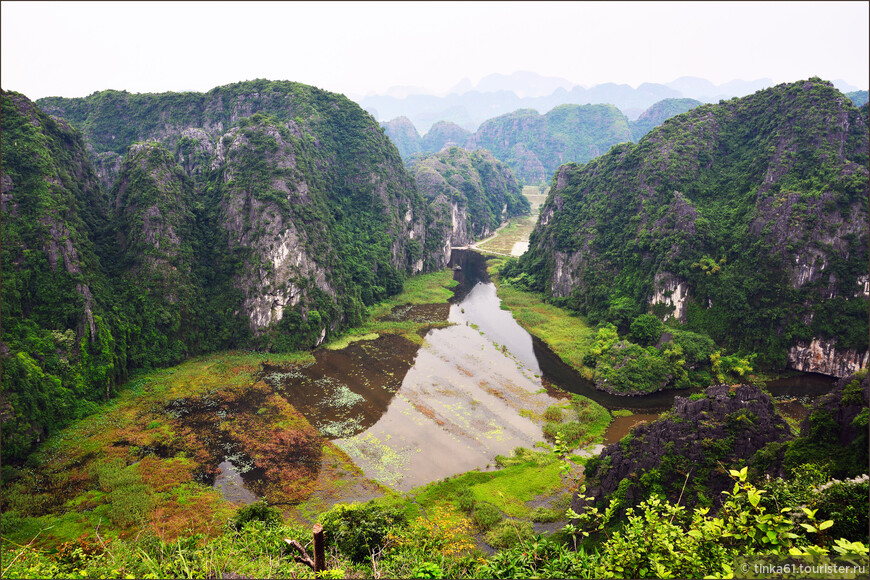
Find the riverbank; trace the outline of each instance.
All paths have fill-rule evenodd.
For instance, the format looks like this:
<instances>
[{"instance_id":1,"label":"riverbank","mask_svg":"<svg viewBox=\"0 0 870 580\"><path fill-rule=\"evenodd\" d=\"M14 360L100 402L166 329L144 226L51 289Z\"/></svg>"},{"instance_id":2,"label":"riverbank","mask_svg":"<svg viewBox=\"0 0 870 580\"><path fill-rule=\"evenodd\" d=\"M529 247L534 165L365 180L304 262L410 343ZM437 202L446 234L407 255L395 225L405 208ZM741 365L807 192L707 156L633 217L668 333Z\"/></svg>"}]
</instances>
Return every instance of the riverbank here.
<instances>
[{"instance_id":1,"label":"riverbank","mask_svg":"<svg viewBox=\"0 0 870 580\"><path fill-rule=\"evenodd\" d=\"M526 331L540 339L567 364L587 380L593 380L593 370L583 365L583 358L594 345L597 332L583 317L547 303L539 295L519 290L501 283L498 271L505 262L504 258L491 258L487 263L488 271L505 308L513 313L515 319Z\"/></svg>"},{"instance_id":2,"label":"riverbank","mask_svg":"<svg viewBox=\"0 0 870 580\"><path fill-rule=\"evenodd\" d=\"M24 544L35 539L41 546L54 547L92 533L99 528L103 538L127 538L144 533L170 542L188 534L217 535L238 506L211 484L227 475L227 457L256 497L266 497L301 519L310 518L338 502L365 501L389 491L366 477L346 453L322 436L296 407L296 401L276 393L275 384L316 364L319 351L276 353L228 351L199 356L172 367L138 372L120 388L118 396L51 438L22 467L3 466L3 537ZM370 308L367 321L326 345L334 350L354 342L389 335L416 351L428 327L449 325L446 314L455 284L450 269L407 279L403 293Z\"/></svg>"},{"instance_id":3,"label":"riverbank","mask_svg":"<svg viewBox=\"0 0 870 580\"><path fill-rule=\"evenodd\" d=\"M529 519L534 508L561 502L579 474L561 478L542 433L559 433L576 444L600 443L610 412L589 400L553 398L533 374L464 318L462 308L449 306L454 272L447 270L407 280L405 292L372 308L367 322L317 351L283 354L223 352L197 357L175 367L140 373L123 387L119 397L46 442L25 468L4 470L4 537L23 545L33 541L48 549L92 535L96 528L107 542L146 535L170 543L194 534L215 538L240 504L262 496L296 522L310 522L337 503L363 502L469 471L487 476L468 475L471 492L508 516ZM248 493L223 494L230 485ZM514 466L502 476L493 474L508 465Z\"/></svg>"}]
</instances>

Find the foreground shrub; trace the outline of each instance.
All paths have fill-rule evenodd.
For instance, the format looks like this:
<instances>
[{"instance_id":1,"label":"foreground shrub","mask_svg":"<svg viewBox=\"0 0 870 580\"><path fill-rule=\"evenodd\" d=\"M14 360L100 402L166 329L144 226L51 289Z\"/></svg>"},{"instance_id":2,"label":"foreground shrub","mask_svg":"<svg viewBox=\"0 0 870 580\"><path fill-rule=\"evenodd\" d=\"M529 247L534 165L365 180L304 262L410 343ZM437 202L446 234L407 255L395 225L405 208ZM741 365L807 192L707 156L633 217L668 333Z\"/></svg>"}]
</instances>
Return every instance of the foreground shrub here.
<instances>
[{"instance_id":1,"label":"foreground shrub","mask_svg":"<svg viewBox=\"0 0 870 580\"><path fill-rule=\"evenodd\" d=\"M241 530L248 522L257 521L263 522L266 527L276 527L284 524L282 514L277 509L269 507L265 500L260 501L240 508L229 523L230 528L237 531Z\"/></svg>"},{"instance_id":2,"label":"foreground shrub","mask_svg":"<svg viewBox=\"0 0 870 580\"><path fill-rule=\"evenodd\" d=\"M533 527L530 521L504 520L487 533L485 537L487 543L496 548L502 549L511 547L520 544L533 537Z\"/></svg>"},{"instance_id":3,"label":"foreground shrub","mask_svg":"<svg viewBox=\"0 0 870 580\"><path fill-rule=\"evenodd\" d=\"M503 519L501 512L493 505L485 502L475 504L473 516L474 521L481 530L487 531L493 528L496 524L500 523Z\"/></svg>"},{"instance_id":4,"label":"foreground shrub","mask_svg":"<svg viewBox=\"0 0 870 580\"><path fill-rule=\"evenodd\" d=\"M383 550L386 538L391 528L405 525L405 518L399 509L380 506L371 501L362 505L350 505L338 504L320 517L320 522L323 526L327 545L334 545L354 562L363 562L371 557L372 552Z\"/></svg>"}]
</instances>

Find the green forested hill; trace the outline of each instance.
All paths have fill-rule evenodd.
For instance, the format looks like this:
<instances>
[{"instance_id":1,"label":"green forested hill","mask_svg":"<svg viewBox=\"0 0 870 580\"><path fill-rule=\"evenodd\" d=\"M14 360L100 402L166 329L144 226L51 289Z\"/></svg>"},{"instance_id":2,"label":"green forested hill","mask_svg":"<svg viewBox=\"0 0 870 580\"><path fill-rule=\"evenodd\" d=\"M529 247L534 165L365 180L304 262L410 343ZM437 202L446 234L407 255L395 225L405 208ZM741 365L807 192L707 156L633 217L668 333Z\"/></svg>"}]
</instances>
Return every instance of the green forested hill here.
<instances>
[{"instance_id":1,"label":"green forested hill","mask_svg":"<svg viewBox=\"0 0 870 580\"><path fill-rule=\"evenodd\" d=\"M2 399L0 403L4 459L19 457L57 425L93 408L93 402L110 395L113 384L125 374L123 336L112 336L112 290L99 260L97 243L107 236L108 206L79 134L63 121L48 117L21 94L3 91L2 96L2 250Z\"/></svg>"},{"instance_id":2,"label":"green forested hill","mask_svg":"<svg viewBox=\"0 0 870 580\"><path fill-rule=\"evenodd\" d=\"M385 133L396 146L402 158L407 159L416 154L421 153L422 149L420 136L412 122L406 117L399 117L388 122L384 122L380 123Z\"/></svg>"},{"instance_id":3,"label":"green forested hill","mask_svg":"<svg viewBox=\"0 0 870 580\"><path fill-rule=\"evenodd\" d=\"M441 229L454 245L465 245L490 234L510 217L530 212L529 202L522 194L520 185L509 168L495 158L487 151L467 151L458 147L451 147L446 150L413 160L410 169L414 175L420 192L428 199L433 212L433 230Z\"/></svg>"},{"instance_id":4,"label":"green forested hill","mask_svg":"<svg viewBox=\"0 0 870 580\"><path fill-rule=\"evenodd\" d=\"M862 91L855 91L847 93L846 96L850 98L850 99L856 107L860 107L867 103L870 95L866 89Z\"/></svg>"},{"instance_id":5,"label":"green forested hill","mask_svg":"<svg viewBox=\"0 0 870 580\"><path fill-rule=\"evenodd\" d=\"M638 144L623 144L585 165L567 164L559 170L521 266L533 286L595 321L612 320L622 325L648 310L662 317L669 313L692 329L707 332L722 346L760 354L759 362L782 367L790 353L800 357L814 338L820 340L828 373L842 375L866 361L868 334L867 268L868 258L868 144L867 111L860 111L828 82L813 79L762 90L751 96L697 108L669 120L646 135Z\"/></svg>"},{"instance_id":6,"label":"green forested hill","mask_svg":"<svg viewBox=\"0 0 870 580\"><path fill-rule=\"evenodd\" d=\"M631 141L631 131L627 118L613 105L559 105L544 115L530 109L524 109L486 121L466 143L468 149L486 149L509 166L519 178L528 183L539 183L549 179L560 165L569 161L584 163L606 152L614 144Z\"/></svg>"},{"instance_id":7,"label":"green forested hill","mask_svg":"<svg viewBox=\"0 0 870 580\"><path fill-rule=\"evenodd\" d=\"M462 147L471 135L469 131L460 126L455 123L447 121L440 121L432 125L432 126L421 139L421 148L423 153L435 153L440 151L447 146L451 144Z\"/></svg>"},{"instance_id":8,"label":"green forested hill","mask_svg":"<svg viewBox=\"0 0 870 580\"><path fill-rule=\"evenodd\" d=\"M130 369L174 364L195 353L240 346L277 350L312 347L334 333L361 320L367 306L401 290L404 276L445 264L444 240L427 237L428 207L396 151L374 119L345 97L295 83L256 81L217 88L207 93L144 95L107 91L82 99L44 99L51 113L66 117L83 132L43 112L23 95L3 92L2 161L3 205L3 459L20 458L48 432L90 409L87 402L106 397Z\"/></svg>"},{"instance_id":9,"label":"green forested hill","mask_svg":"<svg viewBox=\"0 0 870 580\"><path fill-rule=\"evenodd\" d=\"M635 121L631 121L630 125L632 133L633 141L637 142L651 130L673 116L686 112L702 104L701 102L694 99L686 98L680 99L665 99L654 104L641 114Z\"/></svg>"},{"instance_id":10,"label":"green forested hill","mask_svg":"<svg viewBox=\"0 0 870 580\"><path fill-rule=\"evenodd\" d=\"M434 124L424 136L420 137L413 123L406 117L399 117L388 122L380 123L386 134L396 146L402 158L407 161L415 155L439 152L448 145L463 146L471 133L467 130L454 123L446 121L440 121Z\"/></svg>"}]
</instances>

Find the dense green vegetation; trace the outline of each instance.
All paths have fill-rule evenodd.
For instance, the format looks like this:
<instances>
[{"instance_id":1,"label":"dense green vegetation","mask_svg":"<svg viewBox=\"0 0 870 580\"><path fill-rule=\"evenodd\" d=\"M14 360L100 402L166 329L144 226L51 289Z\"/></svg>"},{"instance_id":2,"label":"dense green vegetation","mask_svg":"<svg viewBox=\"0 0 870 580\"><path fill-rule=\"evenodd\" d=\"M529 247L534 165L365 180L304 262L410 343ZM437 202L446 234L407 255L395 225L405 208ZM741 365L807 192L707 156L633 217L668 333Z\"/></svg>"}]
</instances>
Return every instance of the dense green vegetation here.
<instances>
[{"instance_id":1,"label":"dense green vegetation","mask_svg":"<svg viewBox=\"0 0 870 580\"><path fill-rule=\"evenodd\" d=\"M422 153L437 153L449 145L463 147L471 134L471 132L450 121L439 121L432 125L422 138L420 142Z\"/></svg>"},{"instance_id":2,"label":"dense green vegetation","mask_svg":"<svg viewBox=\"0 0 870 580\"><path fill-rule=\"evenodd\" d=\"M645 111L635 120L630 122L633 141L637 142L645 135L655 127L661 124L666 120L672 117L686 112L702 104L701 102L690 98L670 99L665 99L654 104Z\"/></svg>"},{"instance_id":3,"label":"dense green vegetation","mask_svg":"<svg viewBox=\"0 0 870 580\"><path fill-rule=\"evenodd\" d=\"M846 95L852 102L856 107L861 107L868 102L868 98L870 98L870 93L866 90L861 91L857 91L846 93Z\"/></svg>"},{"instance_id":4,"label":"dense green vegetation","mask_svg":"<svg viewBox=\"0 0 870 580\"><path fill-rule=\"evenodd\" d=\"M674 310L665 304L650 305L659 275L683 283L689 295L684 319L687 330L707 334L721 345L743 356L757 353L756 365L783 368L788 347L815 337L834 342L838 349L867 350L867 300L857 282L867 272L868 140L865 110L860 112L827 82L814 79L761 91L749 97L701 107L672 118L635 144L623 144L585 165L569 164L560 169L527 253L508 277L520 277L525 287L545 293L557 303L584 314L592 324L611 321L624 334L637 316L651 312L662 318Z\"/></svg>"},{"instance_id":5,"label":"dense green vegetation","mask_svg":"<svg viewBox=\"0 0 870 580\"><path fill-rule=\"evenodd\" d=\"M610 577L621 578L673 577L688 578L742 576L759 562L781 564L789 557L820 566L835 564L867 565L867 540L852 540L832 530L846 517L825 518L824 501L800 505L801 498L812 495L816 480L804 478L754 485L748 481L746 468L729 472L735 482L718 514L654 498L628 509L624 521L614 517L619 502L613 502L606 510L586 512L550 538L532 533L531 526L502 517L496 507L473 499L468 486L488 473L437 484L431 490L464 506L458 509L430 492L430 499L422 505L405 500L336 507L321 516L328 539L327 570L321 577L464 578L563 578ZM310 532L302 526L277 523L279 515L266 506L231 519L224 533L212 538L192 536L171 542L148 538L105 539L98 534L65 544L52 554L35 547L4 543L4 577L32 578L125 576L142 578L247 576L258 577L315 577L312 571L296 561L283 540L292 539L305 546L310 540ZM486 556L470 541L469 532L488 530L487 540L509 539L502 549ZM844 484L860 493L860 484ZM773 496L785 501L770 506Z\"/></svg>"},{"instance_id":6,"label":"dense green vegetation","mask_svg":"<svg viewBox=\"0 0 870 580\"><path fill-rule=\"evenodd\" d=\"M406 117L399 117L388 122L384 122L380 123L385 133L395 145L402 159L406 160L414 155L421 153L422 149L420 136L412 122Z\"/></svg>"},{"instance_id":7,"label":"dense green vegetation","mask_svg":"<svg viewBox=\"0 0 870 580\"><path fill-rule=\"evenodd\" d=\"M388 122L381 123L385 133L396 146L403 160L408 162L416 156L440 152L447 146L463 146L471 133L467 130L449 121L437 121L422 138L413 123L406 117L399 117Z\"/></svg>"},{"instance_id":8,"label":"dense green vegetation","mask_svg":"<svg viewBox=\"0 0 870 580\"><path fill-rule=\"evenodd\" d=\"M102 269L94 239L99 239L107 223L106 205L80 136L65 123L48 117L31 104L22 94L2 92L2 221L2 428L4 461L25 456L33 444L71 419L94 411L97 402L111 395L115 384L124 378L127 370L124 340L114 324L111 287Z\"/></svg>"},{"instance_id":9,"label":"dense green vegetation","mask_svg":"<svg viewBox=\"0 0 870 580\"><path fill-rule=\"evenodd\" d=\"M427 237L428 209L394 147L369 115L341 96L296 83L254 81L217 88L207 93L132 94L109 90L81 99L52 98L41 102L53 113L67 118L84 133L41 111L21 95L3 92L3 460L22 460L39 439L92 410L95 402L112 396L116 386L133 369L166 366L202 352L241 347L275 351L310 347L364 320L367 307L400 291L408 274L443 266L443 240ZM91 162L118 155L118 171L97 177Z\"/></svg>"},{"instance_id":10,"label":"dense green vegetation","mask_svg":"<svg viewBox=\"0 0 870 580\"><path fill-rule=\"evenodd\" d=\"M522 189L508 167L496 159L487 151L467 151L458 147L451 147L442 152L415 158L410 163L410 170L414 176L419 190L429 201L435 223L429 227L432 232L444 230L441 236L451 239L454 245L463 245L492 233L505 221L511 217L529 213L530 207L528 200L521 193ZM459 212L454 216L454 205Z\"/></svg>"},{"instance_id":11,"label":"dense green vegetation","mask_svg":"<svg viewBox=\"0 0 870 580\"><path fill-rule=\"evenodd\" d=\"M571 310L547 303L545 294L529 290L529 275L520 269L517 259L491 259L488 267L498 287L499 296L521 326L542 340L565 362L586 378L595 382L597 388L616 394L629 395L648 393L670 388L687 388L710 385L714 382L736 381L750 377L753 358L724 353L709 336L670 325L666 327L652 314L642 314L630 320L614 316L621 324L621 330L611 323L590 324L587 318Z\"/></svg>"},{"instance_id":12,"label":"dense green vegetation","mask_svg":"<svg viewBox=\"0 0 870 580\"><path fill-rule=\"evenodd\" d=\"M523 109L487 120L468 141L465 146L471 149L486 149L509 166L521 180L529 184L543 183L550 178L561 164L570 161L584 163L606 152L614 144L631 141L631 131L626 117L613 105L560 105L543 115L532 109Z\"/></svg>"}]
</instances>

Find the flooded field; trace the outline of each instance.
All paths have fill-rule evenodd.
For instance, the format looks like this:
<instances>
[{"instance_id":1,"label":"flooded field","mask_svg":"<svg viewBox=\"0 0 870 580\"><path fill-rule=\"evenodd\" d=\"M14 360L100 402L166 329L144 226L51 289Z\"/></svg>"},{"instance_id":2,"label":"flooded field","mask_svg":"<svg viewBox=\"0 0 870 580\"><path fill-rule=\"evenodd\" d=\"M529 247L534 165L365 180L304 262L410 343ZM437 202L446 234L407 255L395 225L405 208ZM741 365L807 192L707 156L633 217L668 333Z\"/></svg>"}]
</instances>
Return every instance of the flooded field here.
<instances>
[{"instance_id":1,"label":"flooded field","mask_svg":"<svg viewBox=\"0 0 870 580\"><path fill-rule=\"evenodd\" d=\"M486 257L472 250L453 250L454 277L458 282L452 304L397 306L385 318L389 320L433 323L448 321L451 326L429 329L421 346L401 336L388 334L369 340L359 340L340 350L317 350L314 364L289 371L266 368L262 378L293 405L320 433L345 454L370 479L397 491L406 491L423 484L474 469L493 469L495 455L509 455L516 447L531 447L544 440L541 425L531 417L540 417L547 407L574 393L587 397L611 410L630 410L631 416L617 416L605 434L604 445L620 441L635 425L654 420L673 405L674 396L686 396L694 392L670 390L639 397L622 397L598 391L543 344L519 326L510 312L502 309L495 288L486 275ZM792 380L771 386L784 397L792 397L803 388L808 393L828 389L831 381L811 381L806 384ZM795 409L782 402L782 409L799 414L803 408L799 403Z\"/></svg>"},{"instance_id":2,"label":"flooded field","mask_svg":"<svg viewBox=\"0 0 870 580\"><path fill-rule=\"evenodd\" d=\"M397 307L388 315L398 320L437 321L447 319L452 325L427 331L421 347L398 335L385 335L372 340L360 340L341 350L318 350L315 364L290 371L267 369L263 377L362 470L365 476L401 492L422 484L474 469L493 469L495 455L509 454L517 447L530 447L544 439L541 427L529 417L539 415L557 400L544 388L534 354L531 337L515 323L509 312L500 309L494 286L480 281L485 272L483 259L476 268L466 259L466 269L457 271L460 282L452 305Z\"/></svg>"}]
</instances>

